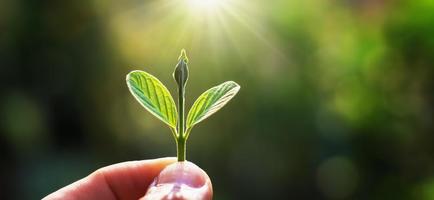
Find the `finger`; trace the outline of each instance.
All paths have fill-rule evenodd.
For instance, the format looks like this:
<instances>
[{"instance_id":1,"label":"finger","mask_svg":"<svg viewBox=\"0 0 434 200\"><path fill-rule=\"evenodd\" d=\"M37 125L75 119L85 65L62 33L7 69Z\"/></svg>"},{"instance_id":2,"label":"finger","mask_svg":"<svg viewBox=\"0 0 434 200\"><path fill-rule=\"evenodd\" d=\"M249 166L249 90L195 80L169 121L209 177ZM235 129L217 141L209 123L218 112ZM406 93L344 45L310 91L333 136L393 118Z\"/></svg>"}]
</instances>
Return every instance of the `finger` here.
<instances>
[{"instance_id":1,"label":"finger","mask_svg":"<svg viewBox=\"0 0 434 200\"><path fill-rule=\"evenodd\" d=\"M116 164L99 169L88 176L51 194L43 199L46 200L60 199L65 200L74 200L78 199L82 200L91 199L125 199L127 200L132 199L136 200L144 195L148 187L156 176L160 173L161 170L171 163L176 162L176 158L161 158L161 159L138 161L133 161Z\"/></svg>"},{"instance_id":2,"label":"finger","mask_svg":"<svg viewBox=\"0 0 434 200\"><path fill-rule=\"evenodd\" d=\"M156 177L154 181L149 188L146 194L141 200L182 200L186 199L191 200L208 200L212 199L213 192L211 183L210 179L206 173L201 169L197 166L190 162L187 161L183 162L177 162L172 164L168 166Z\"/></svg>"}]
</instances>

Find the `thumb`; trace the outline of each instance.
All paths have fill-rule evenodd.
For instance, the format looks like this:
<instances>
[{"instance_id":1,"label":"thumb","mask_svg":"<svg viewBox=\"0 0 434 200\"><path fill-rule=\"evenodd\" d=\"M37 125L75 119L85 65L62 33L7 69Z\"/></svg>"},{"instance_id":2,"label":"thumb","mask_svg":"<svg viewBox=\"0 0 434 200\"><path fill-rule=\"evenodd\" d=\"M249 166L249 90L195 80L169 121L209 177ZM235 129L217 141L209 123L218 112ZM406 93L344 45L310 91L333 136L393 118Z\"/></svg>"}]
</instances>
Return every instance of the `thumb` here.
<instances>
[{"instance_id":1,"label":"thumb","mask_svg":"<svg viewBox=\"0 0 434 200\"><path fill-rule=\"evenodd\" d=\"M206 173L200 168L196 165L187 161L182 162L177 162L170 165L163 169L160 173L154 180L152 184L150 185L146 194L141 200L146 200L150 199L155 200L211 200L213 194L211 181Z\"/></svg>"}]
</instances>

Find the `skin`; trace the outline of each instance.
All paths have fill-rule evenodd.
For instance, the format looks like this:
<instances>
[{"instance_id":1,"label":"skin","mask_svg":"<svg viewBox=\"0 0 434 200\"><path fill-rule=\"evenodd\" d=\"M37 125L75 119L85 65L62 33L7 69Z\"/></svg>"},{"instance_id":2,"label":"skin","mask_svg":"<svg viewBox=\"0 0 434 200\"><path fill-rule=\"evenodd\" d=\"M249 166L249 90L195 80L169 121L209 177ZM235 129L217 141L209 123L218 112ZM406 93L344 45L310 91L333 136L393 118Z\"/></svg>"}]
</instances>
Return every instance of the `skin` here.
<instances>
[{"instance_id":1,"label":"skin","mask_svg":"<svg viewBox=\"0 0 434 200\"><path fill-rule=\"evenodd\" d=\"M43 198L43 200L89 200L98 199L115 200L119 199L124 200L150 199L179 200L190 199L195 200L208 200L212 199L212 187L211 182L207 174L193 163L187 161L183 162L176 162L176 158L159 158L161 159L125 162L116 164L101 168L86 177L71 184Z\"/></svg>"}]
</instances>

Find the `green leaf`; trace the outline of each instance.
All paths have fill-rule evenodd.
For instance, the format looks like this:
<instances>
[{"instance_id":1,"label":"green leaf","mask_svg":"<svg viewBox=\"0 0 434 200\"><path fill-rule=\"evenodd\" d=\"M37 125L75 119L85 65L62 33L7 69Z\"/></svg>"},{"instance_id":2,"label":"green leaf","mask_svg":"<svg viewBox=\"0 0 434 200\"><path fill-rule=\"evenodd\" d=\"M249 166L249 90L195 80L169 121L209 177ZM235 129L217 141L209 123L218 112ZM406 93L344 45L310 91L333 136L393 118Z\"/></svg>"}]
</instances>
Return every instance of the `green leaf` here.
<instances>
[{"instance_id":1,"label":"green leaf","mask_svg":"<svg viewBox=\"0 0 434 200\"><path fill-rule=\"evenodd\" d=\"M187 121L187 129L191 129L193 126L202 121L216 112L232 99L236 95L240 88L238 84L232 81L228 81L223 83L208 90L199 96L193 105L188 114Z\"/></svg>"},{"instance_id":2,"label":"green leaf","mask_svg":"<svg viewBox=\"0 0 434 200\"><path fill-rule=\"evenodd\" d=\"M152 114L165 123L171 127L175 129L177 122L177 113L176 106L172 97L170 93L166 87L155 77L150 74L143 71L136 70L129 73L126 78L127 84L129 89L132 94L141 105Z\"/></svg>"}]
</instances>

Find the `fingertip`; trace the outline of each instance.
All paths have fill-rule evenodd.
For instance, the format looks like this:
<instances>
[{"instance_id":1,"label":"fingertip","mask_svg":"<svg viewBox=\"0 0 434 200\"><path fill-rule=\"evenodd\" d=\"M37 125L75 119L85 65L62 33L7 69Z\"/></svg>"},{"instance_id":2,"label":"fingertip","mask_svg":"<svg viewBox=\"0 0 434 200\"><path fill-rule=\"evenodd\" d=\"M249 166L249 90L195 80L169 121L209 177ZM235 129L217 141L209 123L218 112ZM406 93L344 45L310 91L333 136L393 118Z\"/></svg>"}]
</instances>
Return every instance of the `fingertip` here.
<instances>
[{"instance_id":1,"label":"fingertip","mask_svg":"<svg viewBox=\"0 0 434 200\"><path fill-rule=\"evenodd\" d=\"M177 162L170 165L163 169L159 175L155 179L149 188L146 194L142 199L148 199L181 200L186 199L207 200L212 199L213 192L212 187L211 181L208 175L203 170L193 163L187 161L183 162Z\"/></svg>"}]
</instances>

